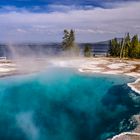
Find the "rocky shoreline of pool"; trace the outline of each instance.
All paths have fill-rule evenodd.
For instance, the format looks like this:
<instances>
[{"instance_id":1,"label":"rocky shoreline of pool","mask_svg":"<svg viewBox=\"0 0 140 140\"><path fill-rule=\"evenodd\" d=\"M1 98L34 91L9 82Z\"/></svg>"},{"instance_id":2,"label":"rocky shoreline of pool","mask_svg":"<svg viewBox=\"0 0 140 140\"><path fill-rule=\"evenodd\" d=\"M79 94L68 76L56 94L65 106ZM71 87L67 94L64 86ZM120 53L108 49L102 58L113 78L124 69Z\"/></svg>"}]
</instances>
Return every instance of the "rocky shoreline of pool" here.
<instances>
[{"instance_id":1,"label":"rocky shoreline of pool","mask_svg":"<svg viewBox=\"0 0 140 140\"><path fill-rule=\"evenodd\" d=\"M128 86L134 91L139 94L140 94L140 60L127 60L129 59L122 60L115 58L93 58L93 62L92 59L87 60L87 63L84 64L84 62L82 65L78 70L83 73L97 73L106 74L125 75L130 76L136 78L136 81L132 83L128 83Z\"/></svg>"},{"instance_id":2,"label":"rocky shoreline of pool","mask_svg":"<svg viewBox=\"0 0 140 140\"><path fill-rule=\"evenodd\" d=\"M133 90L139 94L140 94L140 60L133 60L125 59L121 60L118 58L109 58L105 57L91 58L85 58L81 57L75 58L68 59L70 58L66 58L62 57L64 58L55 58L39 59L32 61L29 63L28 59L26 62L22 61L0 60L0 77L11 76L13 75L24 74L40 71L48 66L68 67L78 69L78 71L84 73L88 73L111 74L120 75L122 74L136 78L136 81L133 83L128 83L128 86Z\"/></svg>"}]
</instances>

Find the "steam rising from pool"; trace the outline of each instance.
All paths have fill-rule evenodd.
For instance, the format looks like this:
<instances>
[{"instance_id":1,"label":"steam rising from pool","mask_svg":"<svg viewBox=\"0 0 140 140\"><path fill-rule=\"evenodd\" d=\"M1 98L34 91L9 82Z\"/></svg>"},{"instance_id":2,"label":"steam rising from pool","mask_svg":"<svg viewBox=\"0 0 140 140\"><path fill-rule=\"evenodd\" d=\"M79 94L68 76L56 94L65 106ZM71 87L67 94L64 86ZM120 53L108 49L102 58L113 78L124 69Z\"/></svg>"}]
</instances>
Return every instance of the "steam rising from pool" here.
<instances>
[{"instance_id":1,"label":"steam rising from pool","mask_svg":"<svg viewBox=\"0 0 140 140\"><path fill-rule=\"evenodd\" d=\"M124 131L128 131L132 129L136 126L135 122L130 124L131 116L139 112L140 107L139 100L140 102L140 97L132 91L127 85L128 82L133 82L135 78L123 76L103 75L84 75L80 73L73 69L59 68L55 67L51 67L39 73L22 76L16 76L4 78L0 80L0 139L3 140L72 140L104 140L117 134Z\"/></svg>"},{"instance_id":2,"label":"steam rising from pool","mask_svg":"<svg viewBox=\"0 0 140 140\"><path fill-rule=\"evenodd\" d=\"M81 65L85 60L81 59L83 58L83 56L77 55L71 55L71 53L63 51L62 52L62 47L59 46L59 50L55 49L57 48L52 48L48 45L43 48L38 44L39 45L27 44L9 44L6 46L9 53L7 54L10 59L14 64L15 62L17 71L25 73L31 72L40 71L51 65L51 66L66 67L76 67L81 66Z\"/></svg>"}]
</instances>

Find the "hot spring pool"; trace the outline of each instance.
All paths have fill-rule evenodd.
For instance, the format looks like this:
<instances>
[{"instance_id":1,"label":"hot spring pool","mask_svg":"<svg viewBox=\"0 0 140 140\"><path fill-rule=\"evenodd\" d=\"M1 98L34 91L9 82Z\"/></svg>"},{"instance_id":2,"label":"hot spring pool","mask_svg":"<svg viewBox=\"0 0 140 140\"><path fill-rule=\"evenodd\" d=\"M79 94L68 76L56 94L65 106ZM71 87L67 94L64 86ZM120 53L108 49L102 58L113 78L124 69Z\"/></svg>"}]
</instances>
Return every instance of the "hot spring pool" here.
<instances>
[{"instance_id":1,"label":"hot spring pool","mask_svg":"<svg viewBox=\"0 0 140 140\"><path fill-rule=\"evenodd\" d=\"M140 107L140 97L127 86L127 82L133 82L135 79L131 77L110 75L96 75L98 74L89 75L78 73L76 70L60 68L48 68L47 70L36 74L20 76L16 76L8 77L0 79L0 140L104 140L117 134L124 131L129 131L135 127L135 123L130 123L130 119L133 114L139 113Z\"/></svg>"}]
</instances>

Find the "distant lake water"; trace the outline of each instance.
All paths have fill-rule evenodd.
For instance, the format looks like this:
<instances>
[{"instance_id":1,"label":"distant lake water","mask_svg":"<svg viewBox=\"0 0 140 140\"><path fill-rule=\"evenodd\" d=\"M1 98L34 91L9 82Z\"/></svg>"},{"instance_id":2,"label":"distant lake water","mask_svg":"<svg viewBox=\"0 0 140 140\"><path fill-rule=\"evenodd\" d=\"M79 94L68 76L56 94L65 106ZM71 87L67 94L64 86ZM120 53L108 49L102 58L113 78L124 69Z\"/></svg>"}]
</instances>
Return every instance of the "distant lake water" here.
<instances>
[{"instance_id":1,"label":"distant lake water","mask_svg":"<svg viewBox=\"0 0 140 140\"><path fill-rule=\"evenodd\" d=\"M79 73L77 70L72 69L56 68L49 68L39 73L27 75L19 76L13 76L0 79L0 140L104 140L117 134L124 131L128 131L136 127L136 123L131 123L131 116L135 114L139 113L140 107L140 96L131 90L127 85L128 82L133 82L135 78L119 75L102 75L94 74L92 75Z\"/></svg>"},{"instance_id":2,"label":"distant lake water","mask_svg":"<svg viewBox=\"0 0 140 140\"><path fill-rule=\"evenodd\" d=\"M56 56L61 56L63 52L62 48L62 44L60 43L40 44L39 43L29 44L30 43L26 44L22 43L24 44L18 44L8 45L0 44L0 57L4 57L11 58L19 56L25 57L29 56L28 57L34 56L39 57ZM107 54L109 46L109 44L107 43L101 43L103 44L98 43L94 44L95 43L90 43L92 53L96 55L100 54L103 55ZM78 46L80 50L80 55L84 55L84 50L86 43L82 43L80 44L76 44L77 48Z\"/></svg>"}]
</instances>

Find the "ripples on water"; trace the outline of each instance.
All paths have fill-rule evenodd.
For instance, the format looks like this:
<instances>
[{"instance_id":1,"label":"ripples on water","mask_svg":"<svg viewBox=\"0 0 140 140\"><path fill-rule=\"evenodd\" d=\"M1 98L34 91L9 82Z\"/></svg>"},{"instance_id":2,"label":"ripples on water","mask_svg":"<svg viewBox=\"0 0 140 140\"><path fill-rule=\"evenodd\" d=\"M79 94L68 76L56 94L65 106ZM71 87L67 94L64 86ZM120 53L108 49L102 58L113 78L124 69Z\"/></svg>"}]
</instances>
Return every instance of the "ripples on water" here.
<instances>
[{"instance_id":1,"label":"ripples on water","mask_svg":"<svg viewBox=\"0 0 140 140\"><path fill-rule=\"evenodd\" d=\"M131 117L134 114L138 113L140 109L140 97L132 91L127 86L127 82L131 82L135 79L131 77L122 76L104 75L84 75L73 70L68 69L50 68L43 72L36 74L25 76L18 76L8 77L0 80L0 140L104 140L110 137L123 131L127 131L132 129L135 127L135 123L130 125Z\"/></svg>"}]
</instances>

